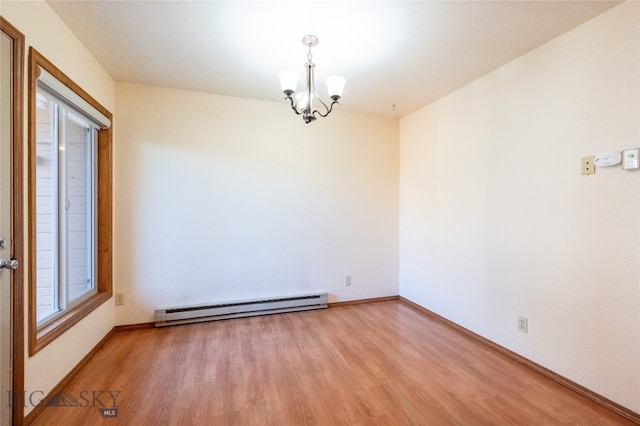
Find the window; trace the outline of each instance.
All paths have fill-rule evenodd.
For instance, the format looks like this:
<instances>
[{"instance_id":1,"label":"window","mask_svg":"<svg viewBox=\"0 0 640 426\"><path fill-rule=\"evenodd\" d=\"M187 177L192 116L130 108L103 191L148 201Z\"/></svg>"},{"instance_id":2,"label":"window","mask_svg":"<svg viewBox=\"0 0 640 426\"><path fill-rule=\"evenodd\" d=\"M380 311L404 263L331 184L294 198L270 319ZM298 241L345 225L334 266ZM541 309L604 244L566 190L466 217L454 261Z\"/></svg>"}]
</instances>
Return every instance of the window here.
<instances>
[{"instance_id":1,"label":"window","mask_svg":"<svg viewBox=\"0 0 640 426\"><path fill-rule=\"evenodd\" d=\"M95 160L98 125L83 116L81 111L73 106L66 105L58 96L48 91L44 85L38 83L36 93L36 157L35 178L36 218L35 225L36 247L36 273L37 325L44 324L59 313L80 303L96 292L94 271L95 249Z\"/></svg>"},{"instance_id":2,"label":"window","mask_svg":"<svg viewBox=\"0 0 640 426\"><path fill-rule=\"evenodd\" d=\"M31 356L111 297L111 146L110 113L31 47L30 51L29 134L29 205L30 268L29 351Z\"/></svg>"}]
</instances>

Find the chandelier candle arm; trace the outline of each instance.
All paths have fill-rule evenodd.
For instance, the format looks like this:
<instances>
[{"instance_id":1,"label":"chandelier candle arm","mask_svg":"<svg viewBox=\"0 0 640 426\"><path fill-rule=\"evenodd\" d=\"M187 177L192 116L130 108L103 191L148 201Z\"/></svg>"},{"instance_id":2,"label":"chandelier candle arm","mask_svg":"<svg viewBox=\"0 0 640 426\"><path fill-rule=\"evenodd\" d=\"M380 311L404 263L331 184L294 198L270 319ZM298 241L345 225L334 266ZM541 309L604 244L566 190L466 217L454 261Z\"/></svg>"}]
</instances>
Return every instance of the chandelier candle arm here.
<instances>
[{"instance_id":1,"label":"chandelier candle arm","mask_svg":"<svg viewBox=\"0 0 640 426\"><path fill-rule=\"evenodd\" d=\"M344 77L334 76L327 78L326 81L329 96L332 101L329 107L318 95L315 88L315 65L312 59L312 55L311 51L312 47L318 44L318 38L313 35L308 35L302 38L302 44L308 47L307 60L305 64L305 82L302 92L295 93L299 76L295 71L289 70L284 70L279 73L281 88L286 98L290 101L291 107L297 115L302 115L306 124L316 120L316 114L324 118L331 112L333 107L342 96L343 91L346 80ZM321 108L320 109L314 108L314 105Z\"/></svg>"}]
</instances>

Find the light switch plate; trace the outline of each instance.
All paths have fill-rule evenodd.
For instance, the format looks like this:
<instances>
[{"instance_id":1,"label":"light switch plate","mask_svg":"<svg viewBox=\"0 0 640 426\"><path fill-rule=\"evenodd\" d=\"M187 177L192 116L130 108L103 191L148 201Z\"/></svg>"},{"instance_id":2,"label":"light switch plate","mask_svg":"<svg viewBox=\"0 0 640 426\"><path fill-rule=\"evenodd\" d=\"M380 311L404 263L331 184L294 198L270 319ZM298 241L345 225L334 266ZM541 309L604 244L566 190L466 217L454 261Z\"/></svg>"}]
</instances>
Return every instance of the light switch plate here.
<instances>
[{"instance_id":1,"label":"light switch plate","mask_svg":"<svg viewBox=\"0 0 640 426\"><path fill-rule=\"evenodd\" d=\"M622 154L622 168L625 170L629 170L636 169L640 168L640 164L639 160L640 154L640 149L638 148L632 149L624 150Z\"/></svg>"}]
</instances>

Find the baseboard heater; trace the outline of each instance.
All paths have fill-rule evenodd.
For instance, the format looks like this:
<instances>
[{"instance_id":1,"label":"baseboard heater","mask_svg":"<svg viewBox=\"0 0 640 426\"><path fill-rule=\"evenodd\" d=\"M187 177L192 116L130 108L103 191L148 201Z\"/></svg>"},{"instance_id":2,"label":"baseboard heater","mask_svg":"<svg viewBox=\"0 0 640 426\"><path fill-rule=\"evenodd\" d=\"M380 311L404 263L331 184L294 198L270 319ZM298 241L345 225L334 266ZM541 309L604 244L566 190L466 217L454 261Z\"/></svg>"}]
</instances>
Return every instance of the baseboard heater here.
<instances>
[{"instance_id":1,"label":"baseboard heater","mask_svg":"<svg viewBox=\"0 0 640 426\"><path fill-rule=\"evenodd\" d=\"M311 294L279 297L226 302L220 303L160 309L155 311L155 327L183 324L253 316L328 308L328 293Z\"/></svg>"}]
</instances>

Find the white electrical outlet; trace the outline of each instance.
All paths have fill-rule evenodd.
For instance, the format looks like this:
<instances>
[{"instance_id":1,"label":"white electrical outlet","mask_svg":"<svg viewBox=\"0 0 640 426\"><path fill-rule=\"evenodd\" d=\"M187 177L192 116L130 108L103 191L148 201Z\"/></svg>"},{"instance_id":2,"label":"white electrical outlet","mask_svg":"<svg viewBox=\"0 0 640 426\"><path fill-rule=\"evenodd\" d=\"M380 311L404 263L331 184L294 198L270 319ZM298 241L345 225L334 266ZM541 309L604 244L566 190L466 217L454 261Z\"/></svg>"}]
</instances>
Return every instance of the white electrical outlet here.
<instances>
[{"instance_id":1,"label":"white electrical outlet","mask_svg":"<svg viewBox=\"0 0 640 426\"><path fill-rule=\"evenodd\" d=\"M121 293L116 293L115 296L115 305L117 306L124 305L124 295Z\"/></svg>"},{"instance_id":2,"label":"white electrical outlet","mask_svg":"<svg viewBox=\"0 0 640 426\"><path fill-rule=\"evenodd\" d=\"M346 286L350 286L351 284L351 276L346 276L345 285Z\"/></svg>"},{"instance_id":3,"label":"white electrical outlet","mask_svg":"<svg viewBox=\"0 0 640 426\"><path fill-rule=\"evenodd\" d=\"M523 317L518 316L518 331L525 333L528 333L528 319Z\"/></svg>"}]
</instances>

